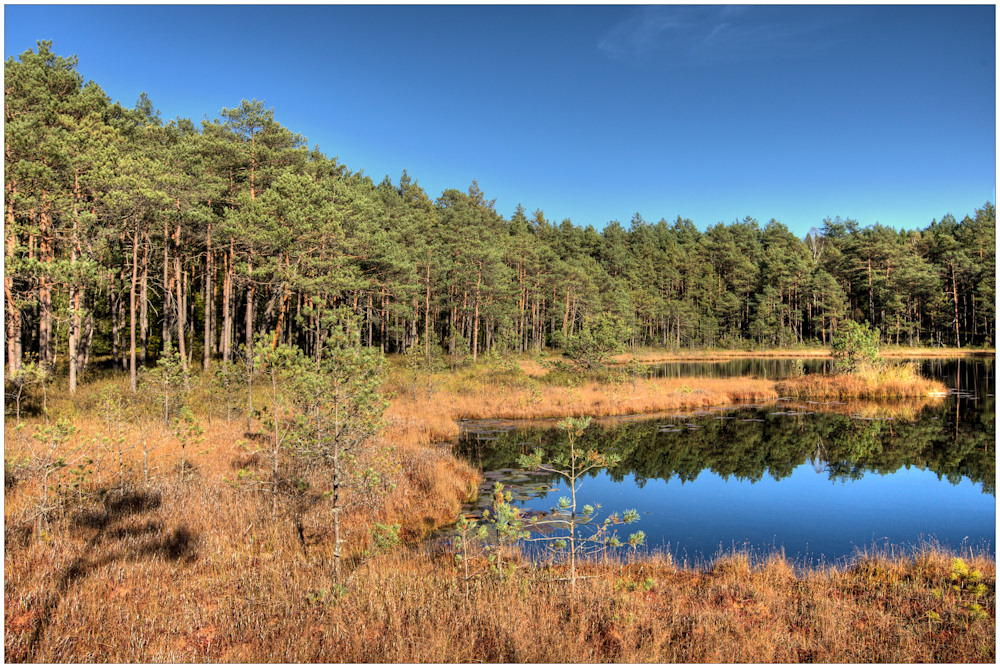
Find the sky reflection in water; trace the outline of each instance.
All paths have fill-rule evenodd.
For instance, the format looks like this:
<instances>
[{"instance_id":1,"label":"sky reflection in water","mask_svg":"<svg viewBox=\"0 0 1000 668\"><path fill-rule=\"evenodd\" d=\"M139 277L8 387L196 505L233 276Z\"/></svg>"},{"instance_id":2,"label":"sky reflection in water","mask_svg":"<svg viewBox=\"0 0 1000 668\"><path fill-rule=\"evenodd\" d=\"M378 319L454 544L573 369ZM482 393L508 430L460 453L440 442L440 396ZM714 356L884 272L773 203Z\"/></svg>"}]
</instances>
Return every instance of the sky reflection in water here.
<instances>
[{"instance_id":1,"label":"sky reflection in water","mask_svg":"<svg viewBox=\"0 0 1000 668\"><path fill-rule=\"evenodd\" d=\"M962 394L891 420L860 420L847 415L821 412L799 416L773 415L789 409L789 404L691 416L593 425L579 445L618 452L623 460L616 470L585 478L578 493L579 503L600 503L602 513L637 508L641 522L619 530L621 536L642 528L651 548L667 548L678 557L701 562L735 546L764 554L782 547L788 557L805 564L840 561L873 546L912 547L927 540L954 549L993 551L995 543L995 430L993 361L933 361L924 362L924 373L941 378L949 387L962 387ZM488 503L487 488L497 479L510 483L519 507L546 512L568 493L565 484L550 475L525 478L513 470L518 454L540 446L549 456L562 448L560 435L553 428L529 429L479 423L467 426L458 450L489 475L479 501L466 509L477 516ZM718 375L739 375L751 360L716 365ZM768 360L768 377L780 377L790 366L787 360ZM703 364L682 371L704 373ZM798 410L819 408L797 401ZM734 416L732 420L713 419L721 415Z\"/></svg>"}]
</instances>

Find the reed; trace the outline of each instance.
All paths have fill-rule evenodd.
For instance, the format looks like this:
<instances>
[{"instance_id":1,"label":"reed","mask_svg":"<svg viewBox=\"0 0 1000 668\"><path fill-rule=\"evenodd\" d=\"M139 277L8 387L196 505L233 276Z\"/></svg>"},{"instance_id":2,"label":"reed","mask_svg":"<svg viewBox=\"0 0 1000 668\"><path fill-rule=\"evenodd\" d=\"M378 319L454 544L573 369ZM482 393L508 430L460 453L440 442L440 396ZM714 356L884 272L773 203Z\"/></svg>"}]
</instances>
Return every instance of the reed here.
<instances>
[{"instance_id":1,"label":"reed","mask_svg":"<svg viewBox=\"0 0 1000 668\"><path fill-rule=\"evenodd\" d=\"M689 361L724 361L747 358L831 358L829 346L804 346L795 348L751 350L709 349L666 351L659 349L641 349L611 358L612 363L621 364L633 358L647 364L662 362ZM905 346L885 346L878 353L884 358L963 358L995 356L995 348L961 348Z\"/></svg>"}]
</instances>

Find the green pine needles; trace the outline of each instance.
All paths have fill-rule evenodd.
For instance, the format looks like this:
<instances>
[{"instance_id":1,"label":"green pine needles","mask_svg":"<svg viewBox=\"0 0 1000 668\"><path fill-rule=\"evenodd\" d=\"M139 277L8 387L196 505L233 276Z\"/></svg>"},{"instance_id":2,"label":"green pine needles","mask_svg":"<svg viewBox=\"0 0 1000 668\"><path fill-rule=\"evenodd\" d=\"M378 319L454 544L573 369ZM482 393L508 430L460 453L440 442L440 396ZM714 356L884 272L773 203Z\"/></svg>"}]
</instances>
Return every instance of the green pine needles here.
<instances>
[{"instance_id":1,"label":"green pine needles","mask_svg":"<svg viewBox=\"0 0 1000 668\"><path fill-rule=\"evenodd\" d=\"M858 323L852 320L845 320L840 326L832 341L831 348L831 353L835 361L835 366L838 371L845 373L855 373L871 369L879 364L880 333L878 329L871 329L867 323Z\"/></svg>"},{"instance_id":2,"label":"green pine needles","mask_svg":"<svg viewBox=\"0 0 1000 668\"><path fill-rule=\"evenodd\" d=\"M557 424L557 428L566 434L569 447L569 455L559 455L550 462L543 463L544 452L537 448L532 455L522 455L518 461L521 468L557 474L565 479L571 496L562 498L549 516L532 520L526 528L545 526L554 532L526 540L546 543L553 552L567 552L570 570L569 579L573 592L578 578L576 566L579 558L605 553L606 549L623 546L614 527L620 524L632 524L640 519L637 510L626 510L623 514L611 513L602 520L598 518L599 505L578 505L578 491L582 477L593 470L617 467L620 461L620 456L589 450L584 453L577 451L576 441L590 425L591 417L568 417ZM633 550L644 543L645 535L642 531L631 534L627 543Z\"/></svg>"}]
</instances>

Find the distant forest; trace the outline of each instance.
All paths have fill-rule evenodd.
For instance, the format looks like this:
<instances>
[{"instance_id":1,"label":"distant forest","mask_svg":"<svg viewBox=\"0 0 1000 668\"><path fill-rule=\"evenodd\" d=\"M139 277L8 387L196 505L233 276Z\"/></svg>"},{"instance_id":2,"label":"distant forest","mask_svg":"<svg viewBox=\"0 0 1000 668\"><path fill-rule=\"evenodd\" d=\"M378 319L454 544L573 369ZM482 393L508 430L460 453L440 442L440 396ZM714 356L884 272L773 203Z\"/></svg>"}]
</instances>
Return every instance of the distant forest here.
<instances>
[{"instance_id":1,"label":"distant forest","mask_svg":"<svg viewBox=\"0 0 1000 668\"><path fill-rule=\"evenodd\" d=\"M5 355L12 372L28 359L49 364L68 361L71 387L89 361L101 356L126 369L133 348L143 365L173 347L192 365L234 359L240 344L257 332L315 355L348 310L363 344L393 353L482 355L500 351L542 351L588 328L603 313L623 324L628 346L754 348L827 343L843 319L870 322L886 343L963 346L991 345L995 323L995 206L988 202L960 221L949 214L919 230L904 231L837 218L822 221L802 240L775 219L763 225L751 218L698 230L690 220L609 222L602 231L547 219L540 209L529 215L521 205L506 219L474 182L466 190L448 189L433 200L405 170L397 182L375 180L307 147L305 139L275 122L273 112L256 99L222 111L214 121L162 120L145 93L131 110L111 101L96 83L83 81L75 59L56 56L46 41L5 64Z\"/></svg>"}]
</instances>

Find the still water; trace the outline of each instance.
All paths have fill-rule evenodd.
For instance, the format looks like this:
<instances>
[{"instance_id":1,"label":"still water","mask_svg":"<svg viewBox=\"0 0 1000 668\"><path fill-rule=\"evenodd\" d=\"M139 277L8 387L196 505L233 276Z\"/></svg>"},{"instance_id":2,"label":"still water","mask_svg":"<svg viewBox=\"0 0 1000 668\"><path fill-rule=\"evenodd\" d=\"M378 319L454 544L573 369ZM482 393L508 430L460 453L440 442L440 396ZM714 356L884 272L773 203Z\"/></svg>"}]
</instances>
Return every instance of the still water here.
<instances>
[{"instance_id":1,"label":"still water","mask_svg":"<svg viewBox=\"0 0 1000 668\"><path fill-rule=\"evenodd\" d=\"M944 401L894 404L782 401L766 405L726 407L669 415L596 420L577 442L578 451L615 452L622 460L617 467L585 476L578 489L579 504L601 505L597 517L636 508L641 521L618 531L623 539L638 528L645 532L647 547L669 550L677 559L703 563L733 547L763 555L779 549L798 564L836 563L873 547L897 552L931 542L957 550L992 552L996 543L994 361L990 360L920 360L923 374L941 379L953 391ZM517 470L517 457L541 447L547 460L568 451L564 437L551 422L465 422L458 452L483 470L486 480L478 500L465 510L476 517L490 504L489 490L497 480L514 493L515 505L543 516L570 492L561 477ZM759 375L771 378L822 371L827 361L767 359L712 363L670 363L653 370L659 375Z\"/></svg>"}]
</instances>

